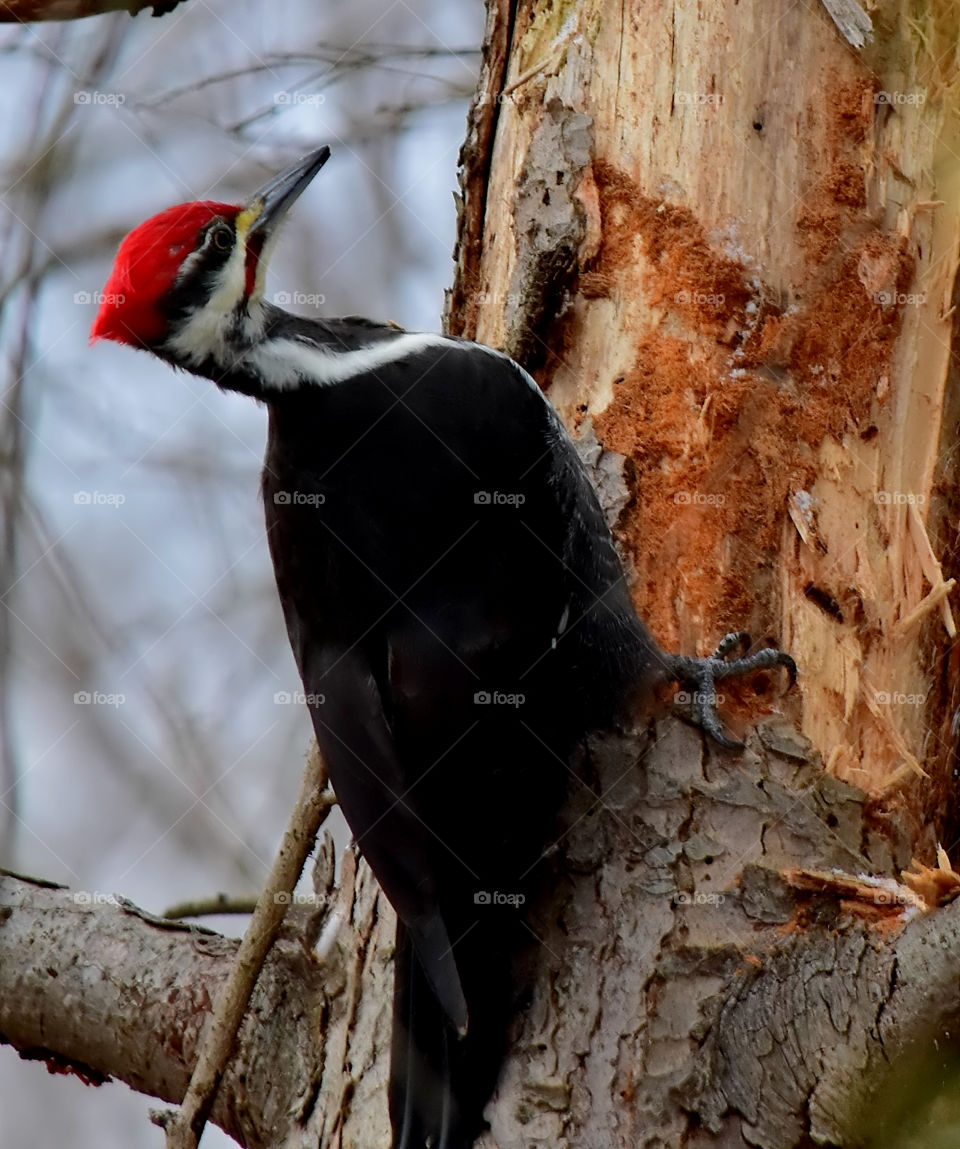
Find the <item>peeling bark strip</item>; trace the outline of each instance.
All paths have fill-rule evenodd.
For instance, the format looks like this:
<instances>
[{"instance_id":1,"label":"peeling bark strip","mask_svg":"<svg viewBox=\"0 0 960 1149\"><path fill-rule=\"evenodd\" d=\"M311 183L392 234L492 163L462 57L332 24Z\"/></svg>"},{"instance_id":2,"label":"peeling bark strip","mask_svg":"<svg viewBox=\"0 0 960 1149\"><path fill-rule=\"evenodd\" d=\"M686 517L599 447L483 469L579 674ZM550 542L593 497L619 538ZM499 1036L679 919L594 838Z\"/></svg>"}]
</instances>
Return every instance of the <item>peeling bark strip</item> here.
<instances>
[{"instance_id":1,"label":"peeling bark strip","mask_svg":"<svg viewBox=\"0 0 960 1149\"><path fill-rule=\"evenodd\" d=\"M505 301L506 342L504 350L531 371L551 356L544 335L554 318L564 310L587 227L584 210L576 198L580 177L591 161L591 119L566 107L555 97L544 108L543 116L533 134L516 191L513 215L519 249Z\"/></svg>"}]
</instances>

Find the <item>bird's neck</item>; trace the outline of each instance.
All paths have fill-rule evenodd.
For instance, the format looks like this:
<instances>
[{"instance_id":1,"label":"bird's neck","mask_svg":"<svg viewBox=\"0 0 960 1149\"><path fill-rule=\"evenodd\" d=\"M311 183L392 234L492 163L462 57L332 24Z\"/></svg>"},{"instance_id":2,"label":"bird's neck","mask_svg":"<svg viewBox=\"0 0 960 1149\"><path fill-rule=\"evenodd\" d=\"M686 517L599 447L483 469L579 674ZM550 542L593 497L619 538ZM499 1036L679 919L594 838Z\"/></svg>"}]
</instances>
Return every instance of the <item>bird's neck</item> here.
<instances>
[{"instance_id":1,"label":"bird's neck","mask_svg":"<svg viewBox=\"0 0 960 1149\"><path fill-rule=\"evenodd\" d=\"M407 358L451 343L443 335L408 333L395 326L356 317L332 319L310 319L291 314L273 305L262 304L254 315L223 318L219 324L200 324L193 318L168 338L158 353L174 365L212 380L222 389L236 391L268 402L284 393L326 387L384 369Z\"/></svg>"}]
</instances>

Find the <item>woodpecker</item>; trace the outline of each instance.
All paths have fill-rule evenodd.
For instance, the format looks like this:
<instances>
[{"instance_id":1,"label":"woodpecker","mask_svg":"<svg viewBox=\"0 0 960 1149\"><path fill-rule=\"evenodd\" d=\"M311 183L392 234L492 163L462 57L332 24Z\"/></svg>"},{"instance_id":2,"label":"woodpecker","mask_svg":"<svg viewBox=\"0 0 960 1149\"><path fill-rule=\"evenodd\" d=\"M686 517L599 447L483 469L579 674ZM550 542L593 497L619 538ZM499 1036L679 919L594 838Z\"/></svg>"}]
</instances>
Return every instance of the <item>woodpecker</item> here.
<instances>
[{"instance_id":1,"label":"woodpecker","mask_svg":"<svg viewBox=\"0 0 960 1149\"><path fill-rule=\"evenodd\" d=\"M795 678L794 660L774 647L737 658L747 636L729 635L710 659L691 658L662 652L634 611L610 531L568 433L533 379L506 355L477 343L358 318L308 318L288 313L264 299L266 266L282 219L331 154L323 146L265 185L244 206L202 200L169 208L137 227L123 240L90 336L133 346L266 405L269 425L262 483L268 541L285 620L321 750L351 832L397 914L394 1013L389 1099L394 1149L467 1149L483 1129L483 1110L496 1085L514 999L510 962L524 938L523 913L570 777L567 762L578 741L650 698L660 682L693 684L696 721L717 741L731 746L712 705L717 680L779 665Z\"/></svg>"}]
</instances>

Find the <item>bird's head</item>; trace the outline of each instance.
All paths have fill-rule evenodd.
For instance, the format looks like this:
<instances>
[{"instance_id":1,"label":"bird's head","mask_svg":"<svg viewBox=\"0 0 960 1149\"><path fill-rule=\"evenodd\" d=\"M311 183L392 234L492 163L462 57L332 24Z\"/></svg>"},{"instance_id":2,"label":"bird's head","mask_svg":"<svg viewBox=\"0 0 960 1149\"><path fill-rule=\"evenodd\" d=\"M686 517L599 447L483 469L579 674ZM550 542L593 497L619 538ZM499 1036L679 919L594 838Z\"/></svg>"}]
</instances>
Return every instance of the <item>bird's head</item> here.
<instances>
[{"instance_id":1,"label":"bird's head","mask_svg":"<svg viewBox=\"0 0 960 1149\"><path fill-rule=\"evenodd\" d=\"M91 341L107 339L150 350L184 366L227 359L237 346L255 338L262 323L262 303L266 266L281 220L329 157L330 149L324 145L263 186L245 205L232 205L211 201L198 201L169 208L138 226L121 243L91 334Z\"/></svg>"}]
</instances>

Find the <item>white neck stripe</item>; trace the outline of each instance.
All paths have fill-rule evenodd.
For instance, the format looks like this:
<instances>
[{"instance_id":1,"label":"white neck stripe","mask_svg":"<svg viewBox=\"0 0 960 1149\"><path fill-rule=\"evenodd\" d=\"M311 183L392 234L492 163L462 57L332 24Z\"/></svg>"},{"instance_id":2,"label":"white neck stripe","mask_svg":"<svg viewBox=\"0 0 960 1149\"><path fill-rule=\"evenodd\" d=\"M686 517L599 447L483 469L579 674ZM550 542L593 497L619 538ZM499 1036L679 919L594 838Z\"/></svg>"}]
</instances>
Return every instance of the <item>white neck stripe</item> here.
<instances>
[{"instance_id":1,"label":"white neck stripe","mask_svg":"<svg viewBox=\"0 0 960 1149\"><path fill-rule=\"evenodd\" d=\"M296 387L302 383L324 385L339 383L404 359L428 348L457 345L446 337L430 333L403 334L367 346L347 351L314 345L292 338L269 341L251 350L238 365L241 369L247 364L266 387L281 390Z\"/></svg>"}]
</instances>

